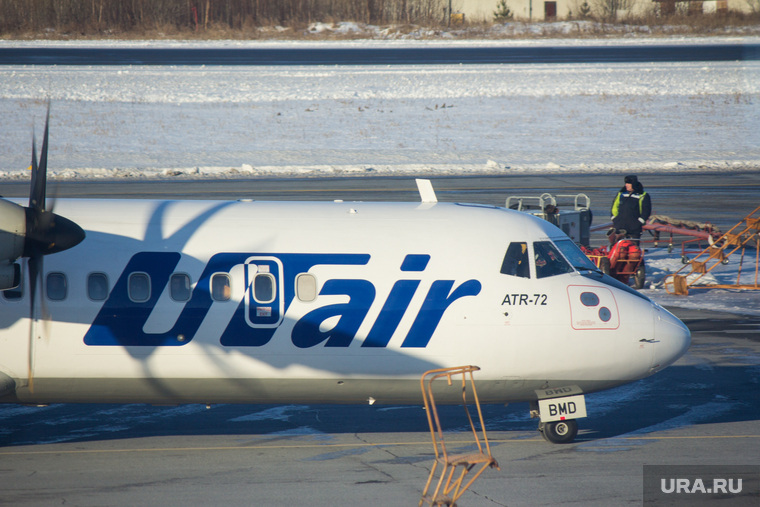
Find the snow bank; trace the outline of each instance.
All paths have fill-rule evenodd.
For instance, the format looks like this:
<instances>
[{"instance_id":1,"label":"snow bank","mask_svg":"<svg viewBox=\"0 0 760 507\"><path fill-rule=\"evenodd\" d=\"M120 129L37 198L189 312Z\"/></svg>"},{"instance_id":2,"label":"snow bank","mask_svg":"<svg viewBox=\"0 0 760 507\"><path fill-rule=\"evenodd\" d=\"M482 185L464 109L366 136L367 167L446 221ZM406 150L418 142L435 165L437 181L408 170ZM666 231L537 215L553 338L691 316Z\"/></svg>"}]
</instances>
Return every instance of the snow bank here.
<instances>
[{"instance_id":1,"label":"snow bank","mask_svg":"<svg viewBox=\"0 0 760 507\"><path fill-rule=\"evenodd\" d=\"M0 75L0 178L25 178L32 130L42 131L46 100L52 100L50 160L51 178L209 178L249 176L401 174L445 175L639 171L747 171L760 166L759 62L710 63L428 66L166 67L141 66L107 67L2 66ZM240 44L225 40L218 45Z\"/></svg>"}]
</instances>

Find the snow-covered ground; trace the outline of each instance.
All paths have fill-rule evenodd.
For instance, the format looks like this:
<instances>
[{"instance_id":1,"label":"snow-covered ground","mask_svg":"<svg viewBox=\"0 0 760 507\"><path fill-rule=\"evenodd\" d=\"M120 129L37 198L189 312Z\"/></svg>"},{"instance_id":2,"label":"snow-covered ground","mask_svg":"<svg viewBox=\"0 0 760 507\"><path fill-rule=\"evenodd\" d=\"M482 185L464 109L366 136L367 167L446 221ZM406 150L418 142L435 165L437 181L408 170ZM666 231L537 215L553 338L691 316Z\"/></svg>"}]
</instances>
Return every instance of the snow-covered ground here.
<instances>
[{"instance_id":1,"label":"snow-covered ground","mask_svg":"<svg viewBox=\"0 0 760 507\"><path fill-rule=\"evenodd\" d=\"M0 66L0 180L28 178L31 130L41 136L46 100L51 100L50 172L52 178L237 178L251 176L405 174L445 175L586 172L736 171L760 169L760 61L715 63L557 64L414 66L193 67L189 66ZM661 287L663 276L680 268L680 256L648 253L649 280L656 288L645 291L661 303L760 314L760 296L756 293L711 290L685 297L669 296ZM12 42L1 41L0 48L41 45L112 46L254 47L258 44L282 47L315 46L319 43L227 41L195 43ZM736 37L728 39L655 39L655 43L759 43L758 37ZM466 41L468 45L587 44L595 42L564 40L550 41ZM616 39L596 44L652 44L653 40ZM355 46L380 44L376 40L318 44ZM392 44L445 44L440 41L392 42Z\"/></svg>"},{"instance_id":2,"label":"snow-covered ground","mask_svg":"<svg viewBox=\"0 0 760 507\"><path fill-rule=\"evenodd\" d=\"M0 177L21 177L29 162L29 142L34 124L40 133L47 99L51 99L51 167L54 177L225 176L424 173L435 174L562 172L745 170L760 167L758 99L760 95L760 62L548 65L544 64L423 66L175 67L129 66L123 67L1 66L0 78ZM215 43L153 43L153 47L179 44L194 47L313 46L317 43L249 43L226 41ZM757 42L757 38L718 39L720 43ZM353 41L321 43L332 47L363 44ZM513 45L517 42L478 41L484 45ZM0 47L33 44L28 42L1 42ZM695 42L681 38L657 43ZM109 43L113 47L149 43ZM90 47L97 43L64 43ZM417 45L443 44L424 41Z\"/></svg>"}]
</instances>

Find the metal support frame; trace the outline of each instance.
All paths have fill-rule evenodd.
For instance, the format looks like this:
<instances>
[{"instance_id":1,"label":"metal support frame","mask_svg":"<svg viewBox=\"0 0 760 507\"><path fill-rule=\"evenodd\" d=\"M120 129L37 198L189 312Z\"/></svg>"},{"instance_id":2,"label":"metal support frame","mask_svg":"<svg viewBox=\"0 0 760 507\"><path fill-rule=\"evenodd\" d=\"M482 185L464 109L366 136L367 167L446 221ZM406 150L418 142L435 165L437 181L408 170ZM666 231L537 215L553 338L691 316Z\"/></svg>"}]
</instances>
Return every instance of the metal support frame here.
<instances>
[{"instance_id":1,"label":"metal support frame","mask_svg":"<svg viewBox=\"0 0 760 507\"><path fill-rule=\"evenodd\" d=\"M689 287L708 288L719 288L760 290L759 280L760 262L760 208L759 206L737 224L719 238L710 246L703 250L686 265L673 274L667 277L664 284L666 291L671 294L682 295L688 295ZM727 262L728 257L741 249L737 279L735 284L721 284L699 285L698 281L716 267ZM755 250L754 269L754 284L741 284L742 269L744 265L745 255L748 246L754 246ZM693 277L689 280L691 274L698 275ZM687 268L691 270L682 274Z\"/></svg>"},{"instance_id":2,"label":"metal support frame","mask_svg":"<svg viewBox=\"0 0 760 507\"><path fill-rule=\"evenodd\" d=\"M426 503L432 506L455 506L457 501L462 495L487 468L499 469L499 465L491 453L483 418L475 386L473 373L481 368L469 365L450 368L436 369L425 372L420 379L421 388L435 453L435 459L419 503L420 507ZM450 454L447 449L433 391L433 386L436 380L445 379L449 388L454 386L453 377L461 377L461 393L462 403L474 438L473 445L478 451L462 454ZM469 409L467 400L468 382L473 404L477 411L480 432L476 427ZM440 477L433 491L429 493L432 483L440 466ZM465 480L469 472L479 466L466 483ZM460 386L459 381L455 385Z\"/></svg>"}]
</instances>

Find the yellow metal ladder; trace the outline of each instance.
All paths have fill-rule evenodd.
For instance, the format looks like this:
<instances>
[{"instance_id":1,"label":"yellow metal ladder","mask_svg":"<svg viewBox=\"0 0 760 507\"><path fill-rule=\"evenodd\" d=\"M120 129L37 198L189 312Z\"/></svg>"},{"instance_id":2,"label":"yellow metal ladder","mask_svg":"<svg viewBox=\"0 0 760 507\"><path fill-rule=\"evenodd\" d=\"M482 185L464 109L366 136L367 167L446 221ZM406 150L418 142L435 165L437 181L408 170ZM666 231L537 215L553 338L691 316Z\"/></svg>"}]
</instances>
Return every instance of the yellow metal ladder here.
<instances>
[{"instance_id":1,"label":"yellow metal ladder","mask_svg":"<svg viewBox=\"0 0 760 507\"><path fill-rule=\"evenodd\" d=\"M760 205L736 225L701 252L687 264L672 275L666 278L664 285L667 292L671 294L688 295L689 287L710 288L749 289L760 289L758 274L760 266ZM737 279L735 284L702 284L698 283L704 276L718 266L728 262L728 257L739 250L741 250ZM741 283L742 268L744 267L746 249L753 246L755 250L754 269L754 284Z\"/></svg>"},{"instance_id":2,"label":"yellow metal ladder","mask_svg":"<svg viewBox=\"0 0 760 507\"><path fill-rule=\"evenodd\" d=\"M421 387L435 453L435 459L419 503L420 507L426 503L432 506L455 506L457 501L462 495L487 468L499 468L497 461L492 457L474 381L473 373L481 368L475 366L462 366L458 367L431 370L424 373L421 378ZM473 435L472 452L461 454L450 454L447 449L437 407L435 401L433 389L435 380L445 379L448 387L461 387L461 400ZM471 392L472 404L476 407L480 430L478 431L468 408L467 391ZM440 466L440 476L433 491L429 490ZM465 480L473 469L476 469L467 482ZM452 380L461 376L461 384Z\"/></svg>"}]
</instances>

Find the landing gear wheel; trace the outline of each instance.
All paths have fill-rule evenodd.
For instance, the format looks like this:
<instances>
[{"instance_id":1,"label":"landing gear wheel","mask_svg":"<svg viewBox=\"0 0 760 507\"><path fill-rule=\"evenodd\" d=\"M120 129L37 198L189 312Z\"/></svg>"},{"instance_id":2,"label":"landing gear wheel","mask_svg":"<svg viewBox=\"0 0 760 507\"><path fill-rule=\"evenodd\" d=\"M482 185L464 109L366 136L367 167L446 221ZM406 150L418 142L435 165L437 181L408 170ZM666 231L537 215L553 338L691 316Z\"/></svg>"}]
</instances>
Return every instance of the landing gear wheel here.
<instances>
[{"instance_id":1,"label":"landing gear wheel","mask_svg":"<svg viewBox=\"0 0 760 507\"><path fill-rule=\"evenodd\" d=\"M555 421L539 424L539 430L545 439L550 442L559 444L564 443L571 443L575 438L577 436L578 428L576 420L566 420L564 421Z\"/></svg>"},{"instance_id":2,"label":"landing gear wheel","mask_svg":"<svg viewBox=\"0 0 760 507\"><path fill-rule=\"evenodd\" d=\"M642 262L635 272L634 279L634 288L638 290L642 289L644 286L646 278L646 271L645 266Z\"/></svg>"},{"instance_id":3,"label":"landing gear wheel","mask_svg":"<svg viewBox=\"0 0 760 507\"><path fill-rule=\"evenodd\" d=\"M611 271L611 266L610 259L607 257L601 257L600 261L599 262L599 268L602 272L603 273L607 275L610 275Z\"/></svg>"}]
</instances>

